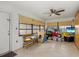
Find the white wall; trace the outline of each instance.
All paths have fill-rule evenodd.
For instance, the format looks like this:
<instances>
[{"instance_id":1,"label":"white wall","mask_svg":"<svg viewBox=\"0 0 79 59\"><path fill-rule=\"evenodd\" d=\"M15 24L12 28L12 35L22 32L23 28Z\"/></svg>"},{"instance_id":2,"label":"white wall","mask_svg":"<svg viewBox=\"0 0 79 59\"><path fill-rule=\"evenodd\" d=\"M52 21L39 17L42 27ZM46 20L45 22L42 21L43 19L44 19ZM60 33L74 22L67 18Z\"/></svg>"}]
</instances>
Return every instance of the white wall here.
<instances>
[{"instance_id":1,"label":"white wall","mask_svg":"<svg viewBox=\"0 0 79 59\"><path fill-rule=\"evenodd\" d=\"M19 22L18 24L19 20L19 14L26 16L31 17L35 19L37 19L37 17L29 13L27 13L23 10L21 9L17 9L17 7L11 5L5 2L0 2L0 11L11 13L10 14L11 25L10 23L11 30L11 34L10 32L11 36L11 43L10 41L11 50L13 51L23 46L23 41L21 36L20 38L18 34ZM19 42L16 42L17 41Z\"/></svg>"}]
</instances>

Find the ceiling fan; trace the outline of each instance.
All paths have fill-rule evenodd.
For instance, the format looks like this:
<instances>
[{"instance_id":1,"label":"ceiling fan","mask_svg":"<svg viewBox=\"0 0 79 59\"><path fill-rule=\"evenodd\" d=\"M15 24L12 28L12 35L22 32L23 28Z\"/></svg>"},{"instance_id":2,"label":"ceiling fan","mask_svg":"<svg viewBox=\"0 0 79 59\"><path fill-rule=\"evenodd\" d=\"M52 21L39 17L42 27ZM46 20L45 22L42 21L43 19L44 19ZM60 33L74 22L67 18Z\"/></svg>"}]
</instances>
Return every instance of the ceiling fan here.
<instances>
[{"instance_id":1,"label":"ceiling fan","mask_svg":"<svg viewBox=\"0 0 79 59\"><path fill-rule=\"evenodd\" d=\"M51 14L60 15L61 15L60 12L64 12L65 10L64 9L60 10L58 10L58 11L54 9L50 9L50 13L49 13L51 17L53 15Z\"/></svg>"}]
</instances>

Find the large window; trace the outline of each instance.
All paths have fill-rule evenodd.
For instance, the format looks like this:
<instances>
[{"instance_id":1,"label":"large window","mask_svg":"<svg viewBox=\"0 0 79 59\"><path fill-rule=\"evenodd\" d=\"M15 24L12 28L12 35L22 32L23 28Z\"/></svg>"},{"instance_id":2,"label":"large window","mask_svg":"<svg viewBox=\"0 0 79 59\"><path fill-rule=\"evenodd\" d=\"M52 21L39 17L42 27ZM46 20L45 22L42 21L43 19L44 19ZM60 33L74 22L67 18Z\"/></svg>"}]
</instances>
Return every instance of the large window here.
<instances>
[{"instance_id":1,"label":"large window","mask_svg":"<svg viewBox=\"0 0 79 59\"><path fill-rule=\"evenodd\" d=\"M36 33L40 31L43 32L44 32L44 26L39 25L27 24L20 24L19 35L23 35Z\"/></svg>"},{"instance_id":2,"label":"large window","mask_svg":"<svg viewBox=\"0 0 79 59\"><path fill-rule=\"evenodd\" d=\"M26 24L20 24L20 29L26 29Z\"/></svg>"},{"instance_id":3,"label":"large window","mask_svg":"<svg viewBox=\"0 0 79 59\"><path fill-rule=\"evenodd\" d=\"M20 35L31 34L32 34L32 28L31 24L20 24Z\"/></svg>"},{"instance_id":4,"label":"large window","mask_svg":"<svg viewBox=\"0 0 79 59\"><path fill-rule=\"evenodd\" d=\"M39 25L33 25L33 33L35 33L39 31Z\"/></svg>"},{"instance_id":5,"label":"large window","mask_svg":"<svg viewBox=\"0 0 79 59\"><path fill-rule=\"evenodd\" d=\"M44 31L44 26L40 26L40 29L43 33Z\"/></svg>"}]
</instances>

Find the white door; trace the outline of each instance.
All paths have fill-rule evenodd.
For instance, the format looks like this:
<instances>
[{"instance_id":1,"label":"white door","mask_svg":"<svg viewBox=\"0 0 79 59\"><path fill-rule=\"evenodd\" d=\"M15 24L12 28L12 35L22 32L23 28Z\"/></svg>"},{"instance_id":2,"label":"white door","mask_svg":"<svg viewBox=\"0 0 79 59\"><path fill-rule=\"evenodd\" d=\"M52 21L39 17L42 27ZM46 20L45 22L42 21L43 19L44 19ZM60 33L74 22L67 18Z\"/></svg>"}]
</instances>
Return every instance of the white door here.
<instances>
[{"instance_id":1,"label":"white door","mask_svg":"<svg viewBox=\"0 0 79 59\"><path fill-rule=\"evenodd\" d=\"M5 53L9 51L9 21L8 18L9 20L9 15L6 13L0 12L0 55Z\"/></svg>"}]
</instances>

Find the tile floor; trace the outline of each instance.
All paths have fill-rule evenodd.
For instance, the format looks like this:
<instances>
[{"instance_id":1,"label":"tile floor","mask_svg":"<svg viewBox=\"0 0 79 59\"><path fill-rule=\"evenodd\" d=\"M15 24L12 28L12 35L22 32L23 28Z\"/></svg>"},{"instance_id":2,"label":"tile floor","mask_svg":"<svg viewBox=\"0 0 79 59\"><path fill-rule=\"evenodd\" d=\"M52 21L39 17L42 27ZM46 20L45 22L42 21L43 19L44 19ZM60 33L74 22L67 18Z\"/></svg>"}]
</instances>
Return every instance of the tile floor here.
<instances>
[{"instance_id":1,"label":"tile floor","mask_svg":"<svg viewBox=\"0 0 79 59\"><path fill-rule=\"evenodd\" d=\"M22 48L18 50L14 51L19 55L16 55L16 57L79 57L79 50L75 45L74 43L70 42L71 43L67 42L58 42L50 40L46 42L41 44L42 43L36 44L28 48Z\"/></svg>"}]
</instances>

